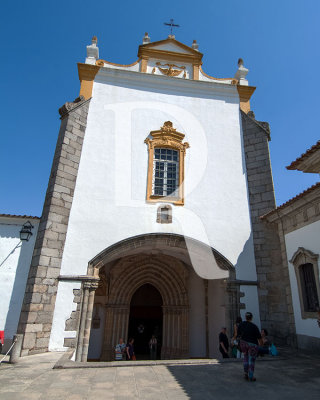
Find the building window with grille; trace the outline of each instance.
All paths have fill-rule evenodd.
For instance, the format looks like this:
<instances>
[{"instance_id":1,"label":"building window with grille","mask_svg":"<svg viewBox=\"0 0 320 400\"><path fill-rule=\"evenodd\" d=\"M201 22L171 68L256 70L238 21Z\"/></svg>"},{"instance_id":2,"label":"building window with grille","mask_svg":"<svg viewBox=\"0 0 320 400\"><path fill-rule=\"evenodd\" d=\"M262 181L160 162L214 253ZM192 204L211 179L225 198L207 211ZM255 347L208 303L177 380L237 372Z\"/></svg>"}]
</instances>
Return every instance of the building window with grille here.
<instances>
[{"instance_id":1,"label":"building window with grille","mask_svg":"<svg viewBox=\"0 0 320 400\"><path fill-rule=\"evenodd\" d=\"M184 162L186 151L189 147L188 143L183 141L185 135L175 129L170 121L166 121L159 131L151 131L149 137L146 138L145 142L148 146L148 154L149 158L148 165L147 192L147 202L167 202L177 205L184 205Z\"/></svg>"},{"instance_id":2,"label":"building window with grille","mask_svg":"<svg viewBox=\"0 0 320 400\"><path fill-rule=\"evenodd\" d=\"M162 196L169 196L176 197L178 196L177 191L179 184L179 154L177 150L166 148L155 148L154 151L153 174L153 178L152 191L153 195Z\"/></svg>"},{"instance_id":3,"label":"building window with grille","mask_svg":"<svg viewBox=\"0 0 320 400\"><path fill-rule=\"evenodd\" d=\"M300 278L302 294L304 311L307 312L316 312L319 306L319 302L317 290L313 264L309 263L304 264L300 265L299 269L300 273Z\"/></svg>"},{"instance_id":4,"label":"building window with grille","mask_svg":"<svg viewBox=\"0 0 320 400\"><path fill-rule=\"evenodd\" d=\"M319 255L314 253L310 250L300 247L299 247L290 261L294 267L298 290L300 303L301 315L302 319L312 318L317 319L318 315L320 293L319 278L319 270L318 263Z\"/></svg>"}]
</instances>

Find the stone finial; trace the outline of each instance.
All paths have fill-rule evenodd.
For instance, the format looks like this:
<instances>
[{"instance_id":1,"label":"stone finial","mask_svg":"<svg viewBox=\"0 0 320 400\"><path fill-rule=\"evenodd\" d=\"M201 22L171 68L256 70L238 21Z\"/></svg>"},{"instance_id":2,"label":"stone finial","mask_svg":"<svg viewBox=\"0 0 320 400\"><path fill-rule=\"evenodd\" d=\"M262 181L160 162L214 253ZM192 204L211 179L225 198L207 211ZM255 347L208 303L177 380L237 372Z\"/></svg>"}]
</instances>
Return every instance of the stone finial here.
<instances>
[{"instance_id":1,"label":"stone finial","mask_svg":"<svg viewBox=\"0 0 320 400\"><path fill-rule=\"evenodd\" d=\"M171 34L169 34L168 37L170 39L175 39L175 35Z\"/></svg>"},{"instance_id":2,"label":"stone finial","mask_svg":"<svg viewBox=\"0 0 320 400\"><path fill-rule=\"evenodd\" d=\"M91 45L87 46L87 57L85 61L86 64L90 64L95 65L96 61L99 57L99 49L97 45L97 41L98 41L96 36L93 36L92 39Z\"/></svg>"},{"instance_id":3,"label":"stone finial","mask_svg":"<svg viewBox=\"0 0 320 400\"><path fill-rule=\"evenodd\" d=\"M193 40L192 47L194 50L199 51L198 48L199 46L196 40Z\"/></svg>"},{"instance_id":4,"label":"stone finial","mask_svg":"<svg viewBox=\"0 0 320 400\"><path fill-rule=\"evenodd\" d=\"M143 44L147 44L151 42L149 41L151 41L149 35L148 37L148 32L145 32L145 35L143 39Z\"/></svg>"},{"instance_id":5,"label":"stone finial","mask_svg":"<svg viewBox=\"0 0 320 400\"><path fill-rule=\"evenodd\" d=\"M239 85L249 86L248 85L248 81L249 80L245 79L249 71L248 69L244 67L244 63L242 58L239 58L238 61L238 69L234 77L236 79L239 81Z\"/></svg>"}]
</instances>

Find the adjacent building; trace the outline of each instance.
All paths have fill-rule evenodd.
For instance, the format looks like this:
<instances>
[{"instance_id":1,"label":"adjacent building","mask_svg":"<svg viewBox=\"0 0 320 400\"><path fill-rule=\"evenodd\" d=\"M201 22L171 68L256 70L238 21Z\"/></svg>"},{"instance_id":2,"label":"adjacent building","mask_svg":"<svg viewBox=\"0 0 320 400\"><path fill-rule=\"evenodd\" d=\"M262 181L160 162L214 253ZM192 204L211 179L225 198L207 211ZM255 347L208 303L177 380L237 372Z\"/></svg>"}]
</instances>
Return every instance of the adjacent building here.
<instances>
[{"instance_id":1,"label":"adjacent building","mask_svg":"<svg viewBox=\"0 0 320 400\"><path fill-rule=\"evenodd\" d=\"M22 216L18 215L0 214L0 291L1 295L0 318L0 331L4 331L4 341L3 352L6 352L12 342L12 338L16 333L27 280L35 242L40 218L24 215ZM32 235L23 236L21 232L26 223Z\"/></svg>"},{"instance_id":2,"label":"adjacent building","mask_svg":"<svg viewBox=\"0 0 320 400\"><path fill-rule=\"evenodd\" d=\"M294 322L298 348L320 351L320 331L317 320L320 314L319 301L320 297L319 274L320 234L320 182L314 185L264 216L263 220L275 227L280 238L282 259L284 268L288 269L290 284L286 289L288 297L288 307L292 323ZM297 170L306 173L320 173L320 140L286 168L290 170Z\"/></svg>"}]
</instances>

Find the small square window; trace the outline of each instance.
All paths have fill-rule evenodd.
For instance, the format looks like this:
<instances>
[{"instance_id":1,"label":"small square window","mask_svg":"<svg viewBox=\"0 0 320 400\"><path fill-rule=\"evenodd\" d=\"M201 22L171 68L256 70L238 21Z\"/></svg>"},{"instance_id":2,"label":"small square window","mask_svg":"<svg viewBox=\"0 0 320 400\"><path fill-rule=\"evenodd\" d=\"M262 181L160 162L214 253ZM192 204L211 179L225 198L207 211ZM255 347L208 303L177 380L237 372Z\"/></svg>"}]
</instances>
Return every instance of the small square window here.
<instances>
[{"instance_id":1,"label":"small square window","mask_svg":"<svg viewBox=\"0 0 320 400\"><path fill-rule=\"evenodd\" d=\"M157 222L163 224L172 223L172 210L171 206L167 205L166 206L162 206L158 207L157 214Z\"/></svg>"}]
</instances>

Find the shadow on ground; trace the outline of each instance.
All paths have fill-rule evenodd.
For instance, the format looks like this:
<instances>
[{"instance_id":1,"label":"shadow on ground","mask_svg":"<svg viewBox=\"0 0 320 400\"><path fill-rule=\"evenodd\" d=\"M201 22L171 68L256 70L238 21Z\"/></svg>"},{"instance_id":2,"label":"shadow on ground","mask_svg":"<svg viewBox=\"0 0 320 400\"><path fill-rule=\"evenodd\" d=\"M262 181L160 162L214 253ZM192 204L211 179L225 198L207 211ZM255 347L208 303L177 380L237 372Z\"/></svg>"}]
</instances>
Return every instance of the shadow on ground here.
<instances>
[{"instance_id":1,"label":"shadow on ground","mask_svg":"<svg viewBox=\"0 0 320 400\"><path fill-rule=\"evenodd\" d=\"M187 398L196 400L223 399L232 399L239 398L259 400L267 399L275 400L292 399L297 399L320 400L320 359L309 356L303 356L295 359L277 360L268 361L260 360L256 363L256 368L255 375L258 381L252 382L244 381L243 374L242 363L222 363L217 365L170 366L167 367L172 375L183 390Z\"/></svg>"}]
</instances>

